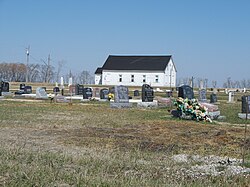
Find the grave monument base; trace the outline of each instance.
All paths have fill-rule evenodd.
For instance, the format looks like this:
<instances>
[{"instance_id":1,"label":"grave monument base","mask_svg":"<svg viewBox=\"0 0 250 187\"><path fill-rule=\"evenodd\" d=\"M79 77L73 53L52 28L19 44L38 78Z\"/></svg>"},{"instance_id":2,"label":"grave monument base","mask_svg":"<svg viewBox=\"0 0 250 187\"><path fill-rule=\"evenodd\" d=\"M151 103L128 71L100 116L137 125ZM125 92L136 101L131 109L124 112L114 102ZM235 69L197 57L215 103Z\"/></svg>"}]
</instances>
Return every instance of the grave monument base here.
<instances>
[{"instance_id":1,"label":"grave monument base","mask_svg":"<svg viewBox=\"0 0 250 187\"><path fill-rule=\"evenodd\" d=\"M213 112L208 112L208 116L213 120L218 119L220 115L220 111L211 111Z\"/></svg>"},{"instance_id":2,"label":"grave monument base","mask_svg":"<svg viewBox=\"0 0 250 187\"><path fill-rule=\"evenodd\" d=\"M139 102L137 103L137 107L142 108L157 108L158 106L158 102L156 101L152 101L154 102Z\"/></svg>"},{"instance_id":3,"label":"grave monument base","mask_svg":"<svg viewBox=\"0 0 250 187\"><path fill-rule=\"evenodd\" d=\"M246 119L246 113L238 113L238 117L242 119ZM250 114L248 114L247 117L247 119L250 119Z\"/></svg>"},{"instance_id":4,"label":"grave monument base","mask_svg":"<svg viewBox=\"0 0 250 187\"><path fill-rule=\"evenodd\" d=\"M111 102L110 105L111 108L131 108L132 107L132 103L119 103Z\"/></svg>"}]
</instances>

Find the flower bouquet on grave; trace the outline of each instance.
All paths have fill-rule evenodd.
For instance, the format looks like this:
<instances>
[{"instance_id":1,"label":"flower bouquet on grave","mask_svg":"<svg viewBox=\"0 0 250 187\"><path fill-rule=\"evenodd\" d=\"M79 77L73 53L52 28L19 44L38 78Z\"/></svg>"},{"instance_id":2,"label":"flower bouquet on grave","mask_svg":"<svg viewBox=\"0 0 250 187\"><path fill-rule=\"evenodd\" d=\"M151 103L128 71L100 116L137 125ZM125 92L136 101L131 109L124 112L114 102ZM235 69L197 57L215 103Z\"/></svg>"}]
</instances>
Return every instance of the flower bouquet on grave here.
<instances>
[{"instance_id":1,"label":"flower bouquet on grave","mask_svg":"<svg viewBox=\"0 0 250 187\"><path fill-rule=\"evenodd\" d=\"M180 97L174 101L174 105L178 108L176 109L183 115L180 117L186 116L190 116L191 118L192 119L198 121L205 121L212 122L212 121L208 116L208 112L206 107L199 104L197 100L195 99L184 99Z\"/></svg>"}]
</instances>

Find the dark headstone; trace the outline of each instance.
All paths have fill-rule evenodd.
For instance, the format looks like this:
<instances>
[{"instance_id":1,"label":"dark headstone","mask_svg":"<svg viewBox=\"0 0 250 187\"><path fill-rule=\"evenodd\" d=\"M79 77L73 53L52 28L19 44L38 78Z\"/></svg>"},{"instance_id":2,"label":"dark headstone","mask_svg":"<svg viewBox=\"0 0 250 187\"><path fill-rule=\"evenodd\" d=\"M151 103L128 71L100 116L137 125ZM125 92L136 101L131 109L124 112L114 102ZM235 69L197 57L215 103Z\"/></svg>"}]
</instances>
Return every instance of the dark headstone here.
<instances>
[{"instance_id":1,"label":"dark headstone","mask_svg":"<svg viewBox=\"0 0 250 187\"><path fill-rule=\"evenodd\" d=\"M208 101L207 100L206 95L206 89L200 89L199 92L199 101L204 102Z\"/></svg>"},{"instance_id":2,"label":"dark headstone","mask_svg":"<svg viewBox=\"0 0 250 187\"><path fill-rule=\"evenodd\" d=\"M53 89L53 93L56 94L58 94L60 91L59 87L54 87Z\"/></svg>"},{"instance_id":3,"label":"dark headstone","mask_svg":"<svg viewBox=\"0 0 250 187\"><path fill-rule=\"evenodd\" d=\"M178 97L181 97L185 99L185 98L192 99L194 98L194 93L192 87L191 87L188 85L182 85L184 86L180 86L178 89Z\"/></svg>"},{"instance_id":4,"label":"dark headstone","mask_svg":"<svg viewBox=\"0 0 250 187\"><path fill-rule=\"evenodd\" d=\"M25 88L25 84L23 83L21 84L20 84L19 88L20 90L24 90Z\"/></svg>"},{"instance_id":5,"label":"dark headstone","mask_svg":"<svg viewBox=\"0 0 250 187\"><path fill-rule=\"evenodd\" d=\"M173 91L166 91L166 95L169 99L169 97L173 97Z\"/></svg>"},{"instance_id":6,"label":"dark headstone","mask_svg":"<svg viewBox=\"0 0 250 187\"><path fill-rule=\"evenodd\" d=\"M136 96L140 96L139 90L134 90L134 94L135 98Z\"/></svg>"},{"instance_id":7,"label":"dark headstone","mask_svg":"<svg viewBox=\"0 0 250 187\"><path fill-rule=\"evenodd\" d=\"M216 103L217 101L217 95L213 93L213 94L210 95L210 103Z\"/></svg>"},{"instance_id":8,"label":"dark headstone","mask_svg":"<svg viewBox=\"0 0 250 187\"><path fill-rule=\"evenodd\" d=\"M121 86L115 86L114 91L115 91L114 98L114 102L117 103L128 103L129 101L128 92L128 88L125 86L119 85Z\"/></svg>"},{"instance_id":9,"label":"dark headstone","mask_svg":"<svg viewBox=\"0 0 250 187\"><path fill-rule=\"evenodd\" d=\"M101 89L100 92L100 99L107 99L108 100L109 89L103 88L105 89Z\"/></svg>"},{"instance_id":10,"label":"dark headstone","mask_svg":"<svg viewBox=\"0 0 250 187\"><path fill-rule=\"evenodd\" d=\"M84 85L77 84L76 87L76 95L83 95Z\"/></svg>"},{"instance_id":11,"label":"dark headstone","mask_svg":"<svg viewBox=\"0 0 250 187\"><path fill-rule=\"evenodd\" d=\"M32 86L25 86L24 90L24 94L31 94L32 92Z\"/></svg>"},{"instance_id":12,"label":"dark headstone","mask_svg":"<svg viewBox=\"0 0 250 187\"><path fill-rule=\"evenodd\" d=\"M2 96L2 87L0 85L0 96Z\"/></svg>"},{"instance_id":13,"label":"dark headstone","mask_svg":"<svg viewBox=\"0 0 250 187\"><path fill-rule=\"evenodd\" d=\"M9 92L9 83L7 82L2 81L0 86L2 91L0 92Z\"/></svg>"},{"instance_id":14,"label":"dark headstone","mask_svg":"<svg viewBox=\"0 0 250 187\"><path fill-rule=\"evenodd\" d=\"M90 88L84 88L83 91L83 99L87 99L92 98L92 89Z\"/></svg>"},{"instance_id":15,"label":"dark headstone","mask_svg":"<svg viewBox=\"0 0 250 187\"><path fill-rule=\"evenodd\" d=\"M142 102L153 102L154 94L153 88L151 86L147 84L143 84L142 87Z\"/></svg>"},{"instance_id":16,"label":"dark headstone","mask_svg":"<svg viewBox=\"0 0 250 187\"><path fill-rule=\"evenodd\" d=\"M250 113L250 95L248 96L242 96L242 113Z\"/></svg>"}]
</instances>

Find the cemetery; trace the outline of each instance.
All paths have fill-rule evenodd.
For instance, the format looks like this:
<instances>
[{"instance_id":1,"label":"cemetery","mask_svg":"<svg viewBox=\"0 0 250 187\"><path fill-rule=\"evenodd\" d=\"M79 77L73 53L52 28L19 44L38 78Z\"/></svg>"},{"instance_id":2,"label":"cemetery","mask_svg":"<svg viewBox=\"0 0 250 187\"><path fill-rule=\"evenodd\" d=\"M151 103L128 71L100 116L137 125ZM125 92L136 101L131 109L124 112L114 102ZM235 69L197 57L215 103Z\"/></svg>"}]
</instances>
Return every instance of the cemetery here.
<instances>
[{"instance_id":1,"label":"cemetery","mask_svg":"<svg viewBox=\"0 0 250 187\"><path fill-rule=\"evenodd\" d=\"M13 186L19 181L29 181L29 184L35 184L37 180L48 181L56 180L58 184L75 184L76 177L80 178L91 186L97 184L125 186L135 186L143 183L146 187L157 183L161 186L167 184L174 186L177 179L183 186L191 185L202 186L219 185L223 179L225 186L245 186L249 185L250 169L250 141L249 136L250 114L250 89L245 92L215 92L208 88L192 88L187 85L182 85L176 89L152 87L146 84L136 87L121 86L66 85L23 83L8 83L1 83L0 116L1 168L5 170L8 175L0 172L0 185L2 180L7 181L9 186ZM75 176L76 169L84 172L84 176ZM244 140L245 126L247 127L247 135ZM113 94L113 98L109 100L109 94Z\"/></svg>"}]
</instances>

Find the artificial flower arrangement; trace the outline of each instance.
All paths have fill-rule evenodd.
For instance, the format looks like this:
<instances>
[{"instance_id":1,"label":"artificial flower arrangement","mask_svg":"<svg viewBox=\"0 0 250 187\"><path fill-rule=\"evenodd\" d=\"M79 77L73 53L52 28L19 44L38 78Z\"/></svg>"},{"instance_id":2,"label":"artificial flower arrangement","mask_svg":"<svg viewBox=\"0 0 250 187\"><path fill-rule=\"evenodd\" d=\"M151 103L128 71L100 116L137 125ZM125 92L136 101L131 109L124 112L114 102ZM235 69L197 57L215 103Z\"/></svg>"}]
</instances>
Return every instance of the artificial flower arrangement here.
<instances>
[{"instance_id":1,"label":"artificial flower arrangement","mask_svg":"<svg viewBox=\"0 0 250 187\"><path fill-rule=\"evenodd\" d=\"M212 122L208 115L208 111L206 107L205 106L201 106L197 100L198 99L184 99L180 97L174 101L174 105L177 106L177 110L181 111L182 115L189 116L194 120L201 121L205 121Z\"/></svg>"}]
</instances>

